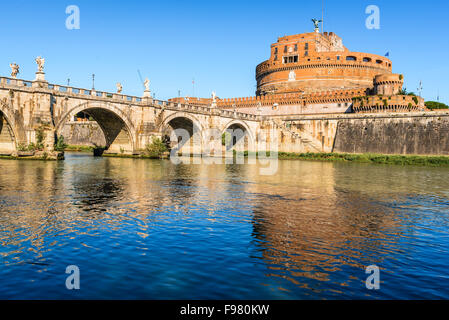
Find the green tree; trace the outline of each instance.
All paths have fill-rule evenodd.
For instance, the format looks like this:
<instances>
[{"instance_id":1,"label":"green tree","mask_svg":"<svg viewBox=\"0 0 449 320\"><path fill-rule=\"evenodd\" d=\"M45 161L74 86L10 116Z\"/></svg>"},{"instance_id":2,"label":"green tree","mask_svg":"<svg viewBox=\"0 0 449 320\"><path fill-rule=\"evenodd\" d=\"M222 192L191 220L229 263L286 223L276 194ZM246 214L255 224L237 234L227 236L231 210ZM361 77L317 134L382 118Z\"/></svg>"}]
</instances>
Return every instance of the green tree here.
<instances>
[{"instance_id":1,"label":"green tree","mask_svg":"<svg viewBox=\"0 0 449 320\"><path fill-rule=\"evenodd\" d=\"M153 137L151 143L146 145L146 153L149 157L154 158L161 158L163 154L164 153L168 151L168 149L166 145L160 138L154 137Z\"/></svg>"},{"instance_id":2,"label":"green tree","mask_svg":"<svg viewBox=\"0 0 449 320\"><path fill-rule=\"evenodd\" d=\"M443 103L432 101L428 101L426 102L425 103L426 107L431 110L440 109L449 109L449 106Z\"/></svg>"}]
</instances>

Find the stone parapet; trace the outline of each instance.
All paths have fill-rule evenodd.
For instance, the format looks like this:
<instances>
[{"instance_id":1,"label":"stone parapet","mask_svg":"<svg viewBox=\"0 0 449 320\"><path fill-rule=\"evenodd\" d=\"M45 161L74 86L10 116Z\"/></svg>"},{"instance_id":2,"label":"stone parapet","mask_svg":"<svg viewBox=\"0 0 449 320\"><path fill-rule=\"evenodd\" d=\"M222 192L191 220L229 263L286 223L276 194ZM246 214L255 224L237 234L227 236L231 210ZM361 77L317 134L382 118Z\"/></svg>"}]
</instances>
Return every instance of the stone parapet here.
<instances>
[{"instance_id":1,"label":"stone parapet","mask_svg":"<svg viewBox=\"0 0 449 320\"><path fill-rule=\"evenodd\" d=\"M425 102L423 98L415 96L405 95L398 95L388 96L378 95L376 96L354 97L353 102L352 110L356 113L368 113L391 112L410 112L423 111L427 110L425 106Z\"/></svg>"}]
</instances>

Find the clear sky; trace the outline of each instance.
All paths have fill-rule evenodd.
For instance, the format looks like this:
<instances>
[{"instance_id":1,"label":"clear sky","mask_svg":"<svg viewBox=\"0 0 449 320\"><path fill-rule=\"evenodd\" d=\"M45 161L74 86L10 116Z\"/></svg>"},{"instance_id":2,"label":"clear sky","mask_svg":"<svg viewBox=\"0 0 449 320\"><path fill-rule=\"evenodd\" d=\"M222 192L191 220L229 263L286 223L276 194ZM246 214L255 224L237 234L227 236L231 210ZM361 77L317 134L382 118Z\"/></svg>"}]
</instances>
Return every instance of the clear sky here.
<instances>
[{"instance_id":1,"label":"clear sky","mask_svg":"<svg viewBox=\"0 0 449 320\"><path fill-rule=\"evenodd\" d=\"M97 90L115 92L117 82L122 82L124 94L142 96L143 90L137 71L151 80L151 89L160 100L178 96L179 89L182 96L193 94L192 79L195 79L195 96L209 97L214 89L221 98L255 95L255 66L269 57L269 46L280 36L314 31L310 18L321 17L321 0L297 1L235 0L219 1L86 1L82 0L62 1L2 1L0 8L0 76L10 76L10 62L17 62L21 67L19 78L33 80L36 69L35 58L40 55L46 59L46 78L50 83L66 84L69 77L73 86L88 88L92 86L91 74L95 73ZM325 30L335 32L343 38L344 43L350 50L384 55L388 51L393 62L393 71L405 75L405 85L409 91L416 91L421 79L423 84L423 96L428 100L435 100L439 92L441 102L449 103L449 0L418 1L414 0L347 0L343 1L325 0ZM364 26L367 15L364 11L368 5L377 5L380 9L380 30L369 30ZM77 5L80 9L80 30L66 30L67 5Z\"/></svg>"}]
</instances>

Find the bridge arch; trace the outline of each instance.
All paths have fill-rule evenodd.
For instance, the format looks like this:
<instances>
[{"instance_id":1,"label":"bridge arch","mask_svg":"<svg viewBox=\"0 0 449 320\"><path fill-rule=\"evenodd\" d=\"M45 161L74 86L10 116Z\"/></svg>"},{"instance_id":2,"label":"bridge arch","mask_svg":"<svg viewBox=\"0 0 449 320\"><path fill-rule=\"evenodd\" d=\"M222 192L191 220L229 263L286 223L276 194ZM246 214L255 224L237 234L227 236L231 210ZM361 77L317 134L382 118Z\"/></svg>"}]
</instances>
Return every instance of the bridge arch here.
<instances>
[{"instance_id":1,"label":"bridge arch","mask_svg":"<svg viewBox=\"0 0 449 320\"><path fill-rule=\"evenodd\" d=\"M113 152L122 153L120 152L133 153L136 149L136 131L134 126L126 114L120 108L113 104L105 103L94 103L88 102L77 105L69 110L61 116L56 125L56 132L59 137L61 135L64 125L71 119L81 112L89 115L97 122L104 134L106 142L106 150Z\"/></svg>"},{"instance_id":2,"label":"bridge arch","mask_svg":"<svg viewBox=\"0 0 449 320\"><path fill-rule=\"evenodd\" d=\"M199 119L193 115L185 112L175 112L165 118L160 126L160 131L164 139L170 143L171 148L178 148L183 155L185 150L186 153L200 154L202 152L203 136L204 128ZM177 134L178 142L171 140L173 133L176 129L183 129L187 131L189 135L187 141Z\"/></svg>"},{"instance_id":3,"label":"bridge arch","mask_svg":"<svg viewBox=\"0 0 449 320\"><path fill-rule=\"evenodd\" d=\"M246 151L255 151L255 141L254 134L251 129L245 121L237 120L232 120L223 126L222 134L229 132L231 135L231 148L233 148L239 141L242 142L242 146ZM238 131L240 128L241 132ZM242 141L240 139L245 139ZM231 132L234 130L234 133ZM243 136L240 135L243 134Z\"/></svg>"},{"instance_id":4,"label":"bridge arch","mask_svg":"<svg viewBox=\"0 0 449 320\"><path fill-rule=\"evenodd\" d=\"M18 130L15 124L14 117L9 110L8 106L4 103L0 101L0 153L4 153L9 154L15 152L18 148L18 144L22 141L24 141L24 137L20 135Z\"/></svg>"}]
</instances>

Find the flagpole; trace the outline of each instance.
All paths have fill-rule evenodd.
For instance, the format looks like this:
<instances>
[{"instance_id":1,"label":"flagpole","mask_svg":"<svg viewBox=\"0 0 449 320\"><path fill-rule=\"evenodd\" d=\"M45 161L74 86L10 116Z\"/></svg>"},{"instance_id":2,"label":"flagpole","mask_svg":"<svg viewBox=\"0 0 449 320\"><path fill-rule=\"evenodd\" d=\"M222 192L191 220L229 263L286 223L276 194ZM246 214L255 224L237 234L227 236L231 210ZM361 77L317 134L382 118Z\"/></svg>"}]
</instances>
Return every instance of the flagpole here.
<instances>
[{"instance_id":1,"label":"flagpole","mask_svg":"<svg viewBox=\"0 0 449 320\"><path fill-rule=\"evenodd\" d=\"M322 32L324 35L324 0L322 0Z\"/></svg>"}]
</instances>

